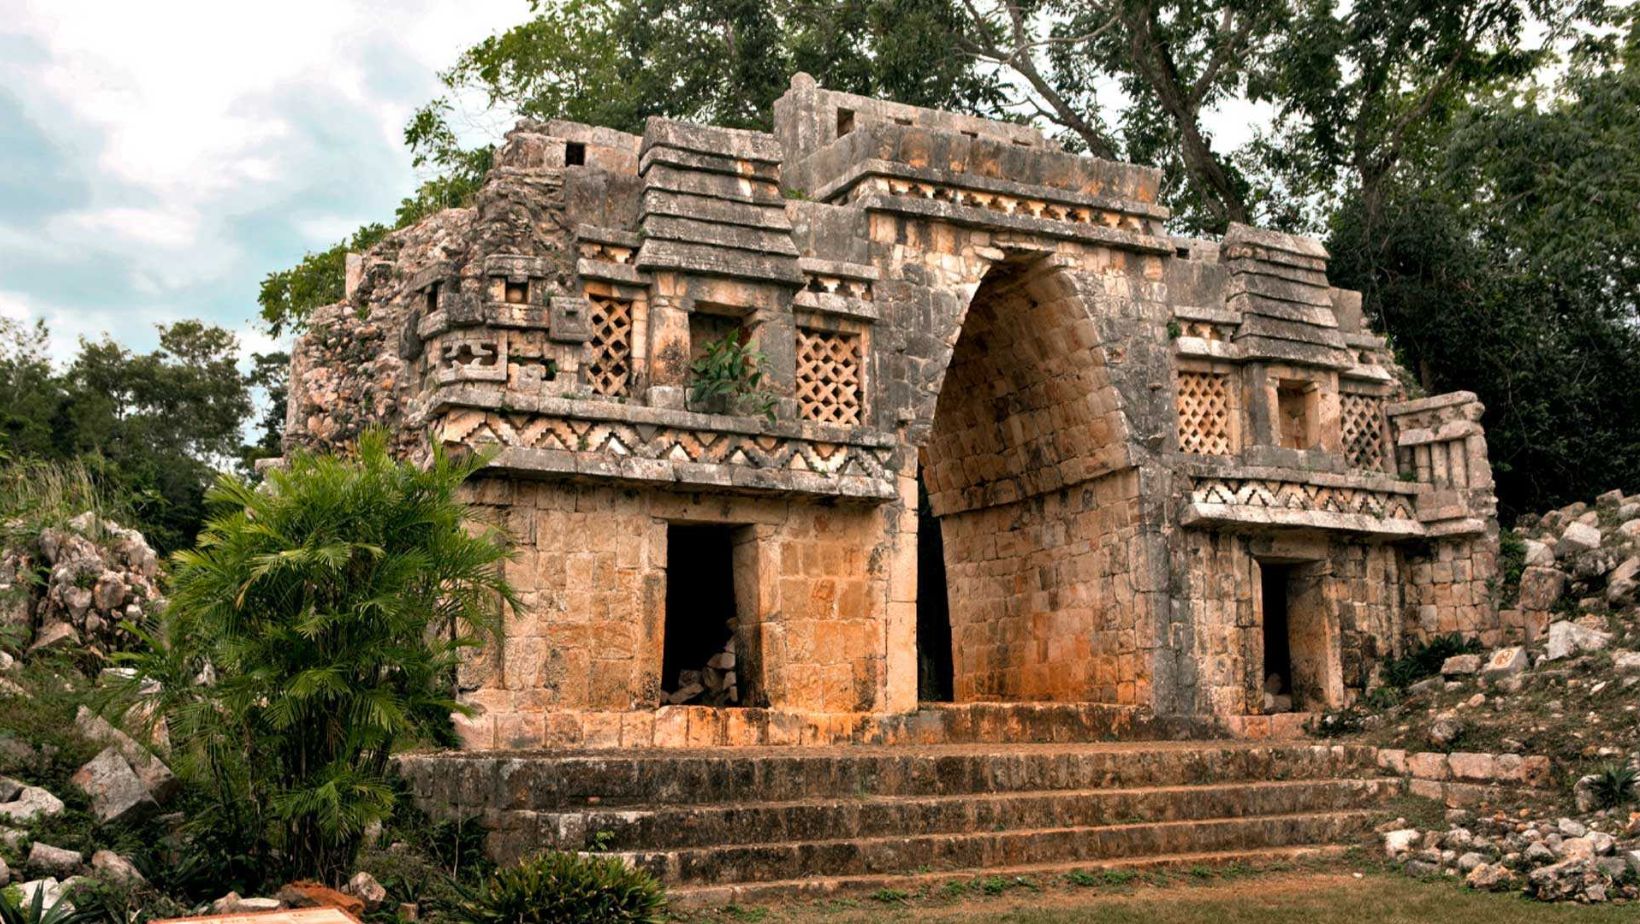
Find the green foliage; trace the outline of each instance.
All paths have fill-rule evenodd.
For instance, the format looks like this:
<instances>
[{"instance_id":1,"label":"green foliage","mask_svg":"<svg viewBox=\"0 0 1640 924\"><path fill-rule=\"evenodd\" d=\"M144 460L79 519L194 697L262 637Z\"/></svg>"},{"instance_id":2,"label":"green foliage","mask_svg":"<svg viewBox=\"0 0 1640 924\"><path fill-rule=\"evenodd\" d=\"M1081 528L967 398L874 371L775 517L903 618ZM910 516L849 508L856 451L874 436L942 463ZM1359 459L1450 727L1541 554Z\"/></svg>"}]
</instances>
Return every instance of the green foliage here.
<instances>
[{"instance_id":1,"label":"green foliage","mask_svg":"<svg viewBox=\"0 0 1640 924\"><path fill-rule=\"evenodd\" d=\"M64 371L54 371L44 357L45 329L0 325L0 435L0 458L45 460L62 464L78 461L103 499L118 498L136 527L160 550L167 551L190 543L204 515L203 493L217 472L240 454L240 424L251 412L248 382L237 369L239 341L224 329L192 320L159 327L159 348L147 354L135 354L110 340L81 341L78 355Z\"/></svg>"},{"instance_id":2,"label":"green foliage","mask_svg":"<svg viewBox=\"0 0 1640 924\"><path fill-rule=\"evenodd\" d=\"M270 273L262 281L257 298L261 317L269 332L278 337L287 327L299 330L314 309L343 300L345 285L345 257L348 252L367 249L385 237L389 229L380 224L370 224L362 227L348 238L321 252L309 252L295 267Z\"/></svg>"},{"instance_id":3,"label":"green foliage","mask_svg":"<svg viewBox=\"0 0 1640 924\"><path fill-rule=\"evenodd\" d=\"M426 469L391 459L385 436L372 432L360 441L355 458L298 454L288 470L271 472L260 490L227 476L208 495L214 512L194 549L176 554L170 607L149 652L132 658L140 678L159 682L161 692L150 701L169 724L176 768L205 792L209 801L189 821L191 836L217 839L224 854L250 856L269 876L308 876L331 882L349 872L366 826L389 817L397 800L388 773L392 750L419 741L448 740L457 656L497 624L499 607L512 596L499 567L507 554L498 531L469 531L459 487L483 460L454 461L437 452Z\"/></svg>"},{"instance_id":4,"label":"green foliage","mask_svg":"<svg viewBox=\"0 0 1640 924\"><path fill-rule=\"evenodd\" d=\"M90 914L76 910L72 902L60 899L49 906L44 905L45 889L35 889L32 901L26 907L7 893L0 893L0 924L79 924L93 920Z\"/></svg>"},{"instance_id":5,"label":"green foliage","mask_svg":"<svg viewBox=\"0 0 1640 924\"><path fill-rule=\"evenodd\" d=\"M87 511L93 512L98 519L107 518L118 521L130 515L128 507L92 474L91 468L79 460L55 461L31 458L7 459L0 455L0 545L36 538L45 527L61 528L71 519Z\"/></svg>"},{"instance_id":6,"label":"green foliage","mask_svg":"<svg viewBox=\"0 0 1640 924\"><path fill-rule=\"evenodd\" d=\"M738 332L732 331L705 343L700 356L691 363L691 399L697 407L708 410L737 411L747 405L770 420L774 420L775 397L762 389L764 356L741 339Z\"/></svg>"},{"instance_id":7,"label":"green foliage","mask_svg":"<svg viewBox=\"0 0 1640 924\"><path fill-rule=\"evenodd\" d=\"M483 879L477 887L466 890L458 918L474 924L659 924L666 900L661 885L645 871L629 868L619 859L554 852L543 854L497 871Z\"/></svg>"},{"instance_id":8,"label":"green foliage","mask_svg":"<svg viewBox=\"0 0 1640 924\"><path fill-rule=\"evenodd\" d=\"M1503 529L1499 535L1499 566L1501 581L1499 592L1500 603L1514 600L1517 595L1521 578L1525 568L1526 547L1524 539L1513 529Z\"/></svg>"},{"instance_id":9,"label":"green foliage","mask_svg":"<svg viewBox=\"0 0 1640 924\"><path fill-rule=\"evenodd\" d=\"M1461 654L1479 653L1484 648L1477 639L1465 639L1459 632L1446 635L1433 637L1427 642L1417 643L1401 657L1388 659L1384 662L1381 678L1385 686L1403 690L1419 680L1438 674L1442 665L1447 658Z\"/></svg>"},{"instance_id":10,"label":"green foliage","mask_svg":"<svg viewBox=\"0 0 1640 924\"><path fill-rule=\"evenodd\" d=\"M1592 783L1593 794L1600 808L1614 808L1634 802L1640 797L1635 786L1640 782L1640 771L1625 764L1612 763L1604 766L1595 773Z\"/></svg>"}]
</instances>

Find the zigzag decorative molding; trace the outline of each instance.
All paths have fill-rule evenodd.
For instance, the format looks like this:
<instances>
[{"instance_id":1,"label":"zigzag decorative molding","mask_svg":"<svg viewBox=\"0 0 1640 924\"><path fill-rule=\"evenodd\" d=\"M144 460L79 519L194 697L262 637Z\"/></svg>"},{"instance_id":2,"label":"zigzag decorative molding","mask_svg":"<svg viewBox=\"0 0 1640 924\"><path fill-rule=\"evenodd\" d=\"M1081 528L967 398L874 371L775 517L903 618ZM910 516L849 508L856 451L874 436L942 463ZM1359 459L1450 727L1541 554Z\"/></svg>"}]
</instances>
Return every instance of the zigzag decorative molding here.
<instances>
[{"instance_id":1,"label":"zigzag decorative molding","mask_svg":"<svg viewBox=\"0 0 1640 924\"><path fill-rule=\"evenodd\" d=\"M1363 488L1329 486L1263 479L1209 478L1196 480L1191 488L1191 503L1311 512L1365 515L1380 519L1417 520L1413 499L1406 495Z\"/></svg>"},{"instance_id":2,"label":"zigzag decorative molding","mask_svg":"<svg viewBox=\"0 0 1640 924\"><path fill-rule=\"evenodd\" d=\"M665 462L742 467L770 473L799 473L836 477L855 477L892 484L892 449L813 441L780 436L682 429L660 425L578 419L474 410L448 412L435 423L433 431L443 444L475 447L488 445Z\"/></svg>"}]
</instances>

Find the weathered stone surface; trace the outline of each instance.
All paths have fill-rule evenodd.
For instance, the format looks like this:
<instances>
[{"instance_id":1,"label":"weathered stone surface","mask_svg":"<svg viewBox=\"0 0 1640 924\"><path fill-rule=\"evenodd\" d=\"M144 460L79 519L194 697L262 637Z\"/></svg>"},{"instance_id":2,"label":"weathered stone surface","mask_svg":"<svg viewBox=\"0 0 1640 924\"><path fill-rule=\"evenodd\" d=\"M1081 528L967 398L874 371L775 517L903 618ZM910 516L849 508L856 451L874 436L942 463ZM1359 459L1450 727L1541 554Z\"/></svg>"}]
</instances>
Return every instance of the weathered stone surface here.
<instances>
[{"instance_id":1,"label":"weathered stone surface","mask_svg":"<svg viewBox=\"0 0 1640 924\"><path fill-rule=\"evenodd\" d=\"M91 798L93 813L103 822L128 822L144 816L157 809L157 804L150 795L147 788L117 748L110 746L77 771L70 782Z\"/></svg>"},{"instance_id":2,"label":"weathered stone surface","mask_svg":"<svg viewBox=\"0 0 1640 924\"><path fill-rule=\"evenodd\" d=\"M1578 521L1569 524L1562 534L1556 550L1560 557L1597 548L1601 545L1601 533L1599 527Z\"/></svg>"},{"instance_id":3,"label":"weathered stone surface","mask_svg":"<svg viewBox=\"0 0 1640 924\"><path fill-rule=\"evenodd\" d=\"M1442 663L1440 671L1443 676L1452 677L1473 675L1480 671L1482 662L1481 657L1475 654L1462 654L1449 657Z\"/></svg>"},{"instance_id":4,"label":"weathered stone surface","mask_svg":"<svg viewBox=\"0 0 1640 924\"><path fill-rule=\"evenodd\" d=\"M355 917L364 913L365 905L363 900L315 882L307 881L298 881L288 884L279 890L275 898L287 907L297 908L308 907L333 907Z\"/></svg>"},{"instance_id":5,"label":"weathered stone surface","mask_svg":"<svg viewBox=\"0 0 1640 924\"><path fill-rule=\"evenodd\" d=\"M36 841L31 846L26 863L27 868L33 871L60 877L71 876L78 872L83 864L83 857L78 851L62 848Z\"/></svg>"},{"instance_id":6,"label":"weathered stone surface","mask_svg":"<svg viewBox=\"0 0 1640 924\"><path fill-rule=\"evenodd\" d=\"M146 879L129 859L108 850L98 850L93 853L90 866L98 878L129 887L137 887L146 885Z\"/></svg>"},{"instance_id":7,"label":"weathered stone surface","mask_svg":"<svg viewBox=\"0 0 1640 924\"><path fill-rule=\"evenodd\" d=\"M1519 602L1522 609L1532 611L1546 611L1552 609L1564 591L1567 583L1567 575L1556 567L1529 567L1524 570L1521 579L1519 593Z\"/></svg>"},{"instance_id":8,"label":"weathered stone surface","mask_svg":"<svg viewBox=\"0 0 1640 924\"><path fill-rule=\"evenodd\" d=\"M387 894L385 887L368 872L361 871L355 874L349 881L345 890L349 894L363 902L366 911L374 911L381 907L386 900Z\"/></svg>"},{"instance_id":9,"label":"weathered stone surface","mask_svg":"<svg viewBox=\"0 0 1640 924\"><path fill-rule=\"evenodd\" d=\"M1523 646L1512 646L1493 650L1481 672L1485 679L1491 681L1499 681L1522 674L1529 666L1529 658Z\"/></svg>"},{"instance_id":10,"label":"weathered stone surface","mask_svg":"<svg viewBox=\"0 0 1640 924\"><path fill-rule=\"evenodd\" d=\"M1561 660L1579 654L1603 650L1611 643L1610 634L1565 620L1551 624L1543 657L1550 661Z\"/></svg>"},{"instance_id":11,"label":"weathered stone surface","mask_svg":"<svg viewBox=\"0 0 1640 924\"><path fill-rule=\"evenodd\" d=\"M25 785L21 787L14 799L0 804L0 818L15 824L29 824L41 818L61 814L65 808L64 804L47 790L39 787Z\"/></svg>"}]
</instances>

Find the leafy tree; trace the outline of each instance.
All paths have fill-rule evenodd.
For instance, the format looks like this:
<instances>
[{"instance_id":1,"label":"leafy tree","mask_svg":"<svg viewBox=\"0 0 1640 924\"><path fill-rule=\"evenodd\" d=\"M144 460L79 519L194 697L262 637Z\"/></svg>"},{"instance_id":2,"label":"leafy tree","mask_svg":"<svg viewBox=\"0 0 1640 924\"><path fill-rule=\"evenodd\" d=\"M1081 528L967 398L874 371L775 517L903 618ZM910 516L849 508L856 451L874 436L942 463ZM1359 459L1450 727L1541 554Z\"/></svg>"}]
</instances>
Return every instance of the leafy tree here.
<instances>
[{"instance_id":1,"label":"leafy tree","mask_svg":"<svg viewBox=\"0 0 1640 924\"><path fill-rule=\"evenodd\" d=\"M1473 389L1490 409L1486 420L1501 502L1508 512L1557 506L1613 487L1640 488L1640 406L1630 396L1640 371L1640 167L1633 156L1634 139L1640 136L1640 87L1635 20L1620 41L1594 57L1580 57L1547 98L1535 92L1491 97L1463 112L1427 171L1387 185L1371 209L1359 195L1336 213L1329 244L1335 281L1364 291L1365 303L1428 389Z\"/></svg>"},{"instance_id":2,"label":"leafy tree","mask_svg":"<svg viewBox=\"0 0 1640 924\"><path fill-rule=\"evenodd\" d=\"M280 351L266 354L252 354L252 371L246 376L247 385L254 389L260 389L266 401L266 406L258 424L254 442L241 447L241 469L248 475L254 472L255 464L259 460L279 457L283 451L283 437L288 407L288 377L290 358L288 353Z\"/></svg>"},{"instance_id":3,"label":"leafy tree","mask_svg":"<svg viewBox=\"0 0 1640 924\"><path fill-rule=\"evenodd\" d=\"M150 653L134 657L140 678L160 681L155 713L168 721L177 766L209 794L209 807L190 821L195 832L221 839L229 831L268 877L311 876L333 882L350 873L366 826L387 817L395 805L388 764L395 747L448 736L450 712L465 710L453 699L453 674L460 652L498 625L499 607L513 597L500 569L506 553L500 532L471 528L458 492L483 460L454 461L437 452L427 468L393 460L384 434L371 433L361 440L354 458L298 454L286 470L273 470L261 490L225 475L208 495L213 511L196 549L176 554L171 605Z\"/></svg>"},{"instance_id":4,"label":"leafy tree","mask_svg":"<svg viewBox=\"0 0 1640 924\"><path fill-rule=\"evenodd\" d=\"M54 422L66 398L61 382L54 374L45 352L49 334L43 322L28 326L12 319L0 317L0 454L22 457L54 457L58 455L58 428Z\"/></svg>"},{"instance_id":5,"label":"leafy tree","mask_svg":"<svg viewBox=\"0 0 1640 924\"><path fill-rule=\"evenodd\" d=\"M79 460L110 495L128 500L137 525L160 550L171 550L190 543L204 515L203 494L217 472L239 456L240 426L252 411L247 382L237 369L238 341L229 331L193 320L160 327L160 346L150 353L136 354L105 337L99 341L81 341L78 354L66 369L56 371L45 357L46 330L42 324L28 329L12 323L0 329L0 454L62 462Z\"/></svg>"}]
</instances>

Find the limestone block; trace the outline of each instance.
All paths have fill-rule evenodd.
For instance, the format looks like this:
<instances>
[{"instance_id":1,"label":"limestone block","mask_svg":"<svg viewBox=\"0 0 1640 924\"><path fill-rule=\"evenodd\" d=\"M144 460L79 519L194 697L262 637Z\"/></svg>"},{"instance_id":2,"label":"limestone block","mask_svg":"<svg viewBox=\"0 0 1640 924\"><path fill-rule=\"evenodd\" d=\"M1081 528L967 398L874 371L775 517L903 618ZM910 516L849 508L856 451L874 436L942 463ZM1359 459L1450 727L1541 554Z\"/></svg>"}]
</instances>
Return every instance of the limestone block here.
<instances>
[{"instance_id":1,"label":"limestone block","mask_svg":"<svg viewBox=\"0 0 1640 924\"><path fill-rule=\"evenodd\" d=\"M1552 609L1565 589L1567 578L1566 574L1557 568L1549 567L1528 567L1523 572L1520 583L1519 604L1522 609L1528 611L1546 611Z\"/></svg>"},{"instance_id":2,"label":"limestone block","mask_svg":"<svg viewBox=\"0 0 1640 924\"><path fill-rule=\"evenodd\" d=\"M1473 654L1461 654L1449 657L1443 663L1440 670L1441 674L1447 677L1468 676L1476 674L1481 668L1481 659L1479 655Z\"/></svg>"},{"instance_id":3,"label":"limestone block","mask_svg":"<svg viewBox=\"0 0 1640 924\"><path fill-rule=\"evenodd\" d=\"M1609 645L1612 639L1611 634L1568 621L1563 620L1550 625L1544 658L1550 661L1559 660L1579 654L1603 650Z\"/></svg>"},{"instance_id":4,"label":"limestone block","mask_svg":"<svg viewBox=\"0 0 1640 924\"><path fill-rule=\"evenodd\" d=\"M1580 520L1569 524L1561 536L1556 548L1557 556L1563 558L1571 554L1597 548L1601 545L1601 532L1598 526Z\"/></svg>"},{"instance_id":5,"label":"limestone block","mask_svg":"<svg viewBox=\"0 0 1640 924\"><path fill-rule=\"evenodd\" d=\"M1512 646L1497 649L1491 653L1481 672L1484 679L1494 682L1519 675L1529 667L1529 659L1524 647Z\"/></svg>"},{"instance_id":6,"label":"limestone block","mask_svg":"<svg viewBox=\"0 0 1640 924\"><path fill-rule=\"evenodd\" d=\"M73 775L71 782L91 798L93 812L102 822L123 822L133 820L147 814L157 807L147 788L117 748L111 746L106 748Z\"/></svg>"}]
</instances>

